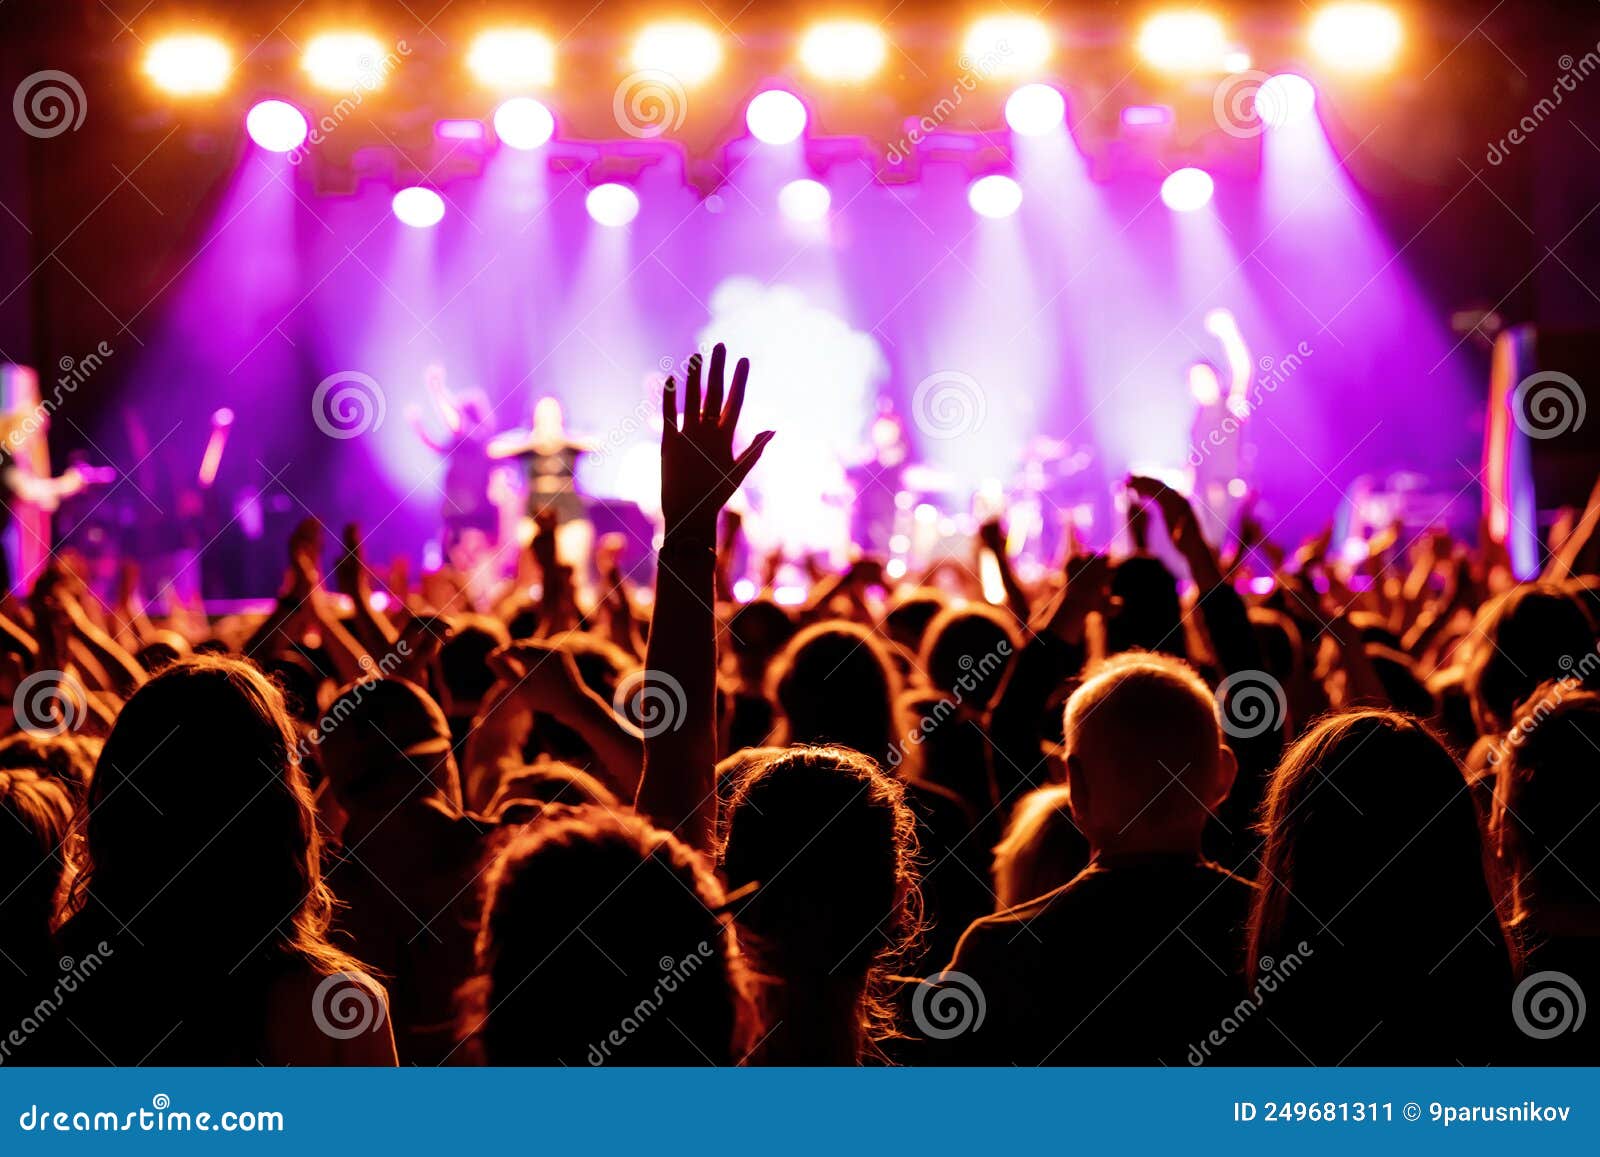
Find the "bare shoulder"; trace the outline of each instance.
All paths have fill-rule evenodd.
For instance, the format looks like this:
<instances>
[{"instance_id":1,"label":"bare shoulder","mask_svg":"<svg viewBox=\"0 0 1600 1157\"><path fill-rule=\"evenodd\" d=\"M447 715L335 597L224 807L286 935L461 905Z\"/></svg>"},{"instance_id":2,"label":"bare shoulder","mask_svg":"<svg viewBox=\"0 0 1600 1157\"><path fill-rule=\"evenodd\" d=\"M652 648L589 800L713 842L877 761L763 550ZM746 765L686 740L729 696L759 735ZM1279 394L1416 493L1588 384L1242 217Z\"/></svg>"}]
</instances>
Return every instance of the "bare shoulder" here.
<instances>
[{"instance_id":1,"label":"bare shoulder","mask_svg":"<svg viewBox=\"0 0 1600 1157\"><path fill-rule=\"evenodd\" d=\"M267 1063L318 1066L393 1066L398 1062L385 989L373 977L357 969L325 974L307 961L300 961L285 969L274 981L268 993L266 1045Z\"/></svg>"}]
</instances>

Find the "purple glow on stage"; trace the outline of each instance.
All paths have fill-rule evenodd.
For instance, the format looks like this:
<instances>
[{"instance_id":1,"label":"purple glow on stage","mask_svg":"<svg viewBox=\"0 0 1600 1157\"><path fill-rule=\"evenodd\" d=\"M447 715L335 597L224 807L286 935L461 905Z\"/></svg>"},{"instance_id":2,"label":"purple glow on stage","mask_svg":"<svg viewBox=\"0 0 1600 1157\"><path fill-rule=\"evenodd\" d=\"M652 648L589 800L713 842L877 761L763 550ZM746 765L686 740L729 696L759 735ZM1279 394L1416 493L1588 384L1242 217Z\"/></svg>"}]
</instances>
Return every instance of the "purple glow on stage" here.
<instances>
[{"instance_id":1,"label":"purple glow on stage","mask_svg":"<svg viewBox=\"0 0 1600 1157\"><path fill-rule=\"evenodd\" d=\"M400 418L408 404L426 405L425 367L443 364L453 389L485 391L494 431L525 425L538 396L561 398L570 429L601 447L581 468L582 485L595 496L651 500L663 369L710 339L756 358L769 388L752 389L748 428L781 430L752 481L746 525L756 537L769 504L820 549L843 515L834 487L842 462L865 438L881 397L892 400L919 458L944 475L952 508L1010 478L1033 439L1057 439L1086 460L1070 508L1093 546L1110 537L1109 484L1137 464L1183 474L1197 436L1187 368L1200 359L1227 366L1204 318L1220 307L1234 314L1252 354L1249 476L1281 538L1314 531L1350 479L1405 464L1443 477L1478 454L1466 419L1475 409L1467 366L1451 354L1448 327L1416 290L1312 116L1264 134L1261 178L1218 168L1224 192L1202 213L1164 212L1148 171L1096 177L1066 131L1014 139L1011 175L993 174L1013 204L1005 220L975 219L966 162L927 160L912 185L883 184L865 160L839 161L816 173L799 152L750 143L711 202L688 188L678 156L596 189L551 170L546 153L491 149L481 174L439 186L451 210L431 229L394 228L390 187L366 181L350 196L319 197L307 168L249 148L163 318L153 319L128 394L156 441L181 419L169 447L199 467L216 408L238 413L217 473L218 495L271 483L256 462L295 461L279 484L299 495L339 493L337 514L373 527L373 557L410 553L438 533L439 463ZM388 417L362 437L331 443L314 424L309 398L322 379L353 370L382 386ZM921 396L964 399L956 433L915 402ZM796 203L827 206L819 221L791 223ZM370 479L360 489L334 487L339 475Z\"/></svg>"},{"instance_id":2,"label":"purple glow on stage","mask_svg":"<svg viewBox=\"0 0 1600 1157\"><path fill-rule=\"evenodd\" d=\"M808 118L805 106L793 93L780 89L771 89L760 93L751 100L746 111L746 123L752 135L765 144L784 145L797 140L805 130Z\"/></svg>"},{"instance_id":3,"label":"purple glow on stage","mask_svg":"<svg viewBox=\"0 0 1600 1157\"><path fill-rule=\"evenodd\" d=\"M249 110L246 120L247 131L256 144L270 152L287 153L301 146L309 135L309 126L303 113L296 107L284 101L272 99L259 102Z\"/></svg>"},{"instance_id":4,"label":"purple glow on stage","mask_svg":"<svg viewBox=\"0 0 1600 1157\"><path fill-rule=\"evenodd\" d=\"M496 110L493 117L495 132L500 141L513 149L527 151L539 148L551 139L555 127L553 115L545 105L531 97L515 97L504 102Z\"/></svg>"},{"instance_id":5,"label":"purple glow on stage","mask_svg":"<svg viewBox=\"0 0 1600 1157\"><path fill-rule=\"evenodd\" d=\"M392 200L392 207L395 217L405 224L414 228L430 228L438 224L445 216L445 201L436 191L419 186L413 186L397 191Z\"/></svg>"}]
</instances>

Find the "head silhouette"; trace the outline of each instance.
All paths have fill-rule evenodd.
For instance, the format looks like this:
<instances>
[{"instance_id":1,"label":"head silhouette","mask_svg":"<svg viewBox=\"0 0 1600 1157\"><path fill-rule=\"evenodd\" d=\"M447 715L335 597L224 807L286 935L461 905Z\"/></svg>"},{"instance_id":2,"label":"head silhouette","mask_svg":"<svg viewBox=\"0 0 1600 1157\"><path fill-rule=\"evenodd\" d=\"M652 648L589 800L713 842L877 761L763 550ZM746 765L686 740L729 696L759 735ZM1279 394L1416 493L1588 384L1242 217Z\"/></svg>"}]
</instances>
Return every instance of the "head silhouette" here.
<instances>
[{"instance_id":1,"label":"head silhouette","mask_svg":"<svg viewBox=\"0 0 1600 1157\"><path fill-rule=\"evenodd\" d=\"M79 879L92 903L100 903L156 951L228 956L230 965L243 953L274 955L320 948L332 902L321 878L310 794L296 757L294 733L280 692L252 664L204 656L171 665L136 691L123 708L101 754L91 783L84 831L87 862Z\"/></svg>"},{"instance_id":2,"label":"head silhouette","mask_svg":"<svg viewBox=\"0 0 1600 1157\"><path fill-rule=\"evenodd\" d=\"M1286 753L1272 779L1262 813L1266 833L1260 891L1252 918L1250 959L1279 958L1295 944L1330 932L1345 953L1382 971L1371 975L1353 964L1352 983L1366 975L1415 978L1438 966L1493 909L1484 875L1478 818L1461 769L1442 743L1419 721L1392 711L1367 710L1342 714L1316 723Z\"/></svg>"},{"instance_id":3,"label":"head silhouette","mask_svg":"<svg viewBox=\"0 0 1600 1157\"><path fill-rule=\"evenodd\" d=\"M1573 595L1552 584L1527 584L1502 593L1481 607L1466 642L1468 649L1467 684L1480 734L1495 734L1509 729L1515 710L1542 681L1569 676L1577 659L1593 650L1595 640L1584 608Z\"/></svg>"},{"instance_id":4,"label":"head silhouette","mask_svg":"<svg viewBox=\"0 0 1600 1157\"><path fill-rule=\"evenodd\" d=\"M944 610L929 624L919 657L919 664L934 687L948 695L960 695L962 700L983 711L990 703L1020 642L1016 628L1003 614L983 604L968 604Z\"/></svg>"},{"instance_id":5,"label":"head silhouette","mask_svg":"<svg viewBox=\"0 0 1600 1157\"><path fill-rule=\"evenodd\" d=\"M1517 917L1552 923L1551 915L1585 912L1590 934L1600 933L1599 904L1594 898L1600 887L1600 761L1592 744L1600 742L1600 694L1578 690L1570 684L1553 683L1540 686L1516 714L1504 757L1498 761L1491 829L1504 870L1511 880Z\"/></svg>"},{"instance_id":6,"label":"head silhouette","mask_svg":"<svg viewBox=\"0 0 1600 1157\"><path fill-rule=\"evenodd\" d=\"M17 967L28 970L49 956L50 935L57 895L66 866L64 844L73 820L72 794L65 784L24 769L0 770L0 810L7 818L0 822L0 897L0 948Z\"/></svg>"},{"instance_id":7,"label":"head silhouette","mask_svg":"<svg viewBox=\"0 0 1600 1157\"><path fill-rule=\"evenodd\" d=\"M724 919L715 912L725 897L708 865L687 846L636 816L584 806L533 823L506 846L491 867L479 946L480 978L470 989L464 1028L479 1039L488 1063L529 1065L730 1065L742 1060L751 1024L744 972Z\"/></svg>"},{"instance_id":8,"label":"head silhouette","mask_svg":"<svg viewBox=\"0 0 1600 1157\"><path fill-rule=\"evenodd\" d=\"M827 1031L834 1045L860 1052L870 1040L892 1033L893 1016L883 998L888 976L917 932L921 908L913 859L916 850L915 821L904 800L904 788L861 753L837 747L794 747L746 765L730 791L723 856L726 877L731 888L755 887L754 894L734 905L735 919L761 974L778 982L767 989L770 1026L774 1004L799 1015L809 1000L812 1014L833 1015Z\"/></svg>"},{"instance_id":9,"label":"head silhouette","mask_svg":"<svg viewBox=\"0 0 1600 1157\"><path fill-rule=\"evenodd\" d=\"M1187 664L1167 656L1144 652L1127 652L1096 667L1066 703L1064 733L1073 814L1096 854L1198 853L1202 829L1229 792L1237 768L1233 754L1223 741L1215 700L1209 688Z\"/></svg>"},{"instance_id":10,"label":"head silhouette","mask_svg":"<svg viewBox=\"0 0 1600 1157\"><path fill-rule=\"evenodd\" d=\"M321 760L331 790L354 823L380 822L404 802L435 798L457 808L461 806L460 778L451 750L451 732L442 710L420 686L397 678L358 681L341 688L319 725Z\"/></svg>"},{"instance_id":11,"label":"head silhouette","mask_svg":"<svg viewBox=\"0 0 1600 1157\"><path fill-rule=\"evenodd\" d=\"M801 744L835 744L861 752L882 763L889 762L901 730L896 723L895 704L901 683L883 644L866 628L841 620L814 625L796 636L774 663L770 679L770 695L783 714L786 741Z\"/></svg>"}]
</instances>

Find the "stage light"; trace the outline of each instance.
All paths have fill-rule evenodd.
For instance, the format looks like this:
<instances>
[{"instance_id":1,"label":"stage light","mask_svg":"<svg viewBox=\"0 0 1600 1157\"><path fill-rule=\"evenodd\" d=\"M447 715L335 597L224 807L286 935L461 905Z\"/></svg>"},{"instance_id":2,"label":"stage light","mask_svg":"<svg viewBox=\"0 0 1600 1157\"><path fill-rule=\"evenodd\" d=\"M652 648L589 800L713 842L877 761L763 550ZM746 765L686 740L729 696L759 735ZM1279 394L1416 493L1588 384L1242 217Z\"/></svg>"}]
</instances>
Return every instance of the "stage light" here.
<instances>
[{"instance_id":1,"label":"stage light","mask_svg":"<svg viewBox=\"0 0 1600 1157\"><path fill-rule=\"evenodd\" d=\"M635 69L667 72L685 86L693 86L710 78L720 67L722 56L721 42L714 32L702 25L688 22L671 22L648 25L640 34L634 45L631 60Z\"/></svg>"},{"instance_id":2,"label":"stage light","mask_svg":"<svg viewBox=\"0 0 1600 1157\"><path fill-rule=\"evenodd\" d=\"M1224 71L1230 73L1244 72L1250 69L1252 65L1252 57L1248 52L1241 50L1235 50L1226 53L1222 59L1222 66Z\"/></svg>"},{"instance_id":3,"label":"stage light","mask_svg":"<svg viewBox=\"0 0 1600 1157\"><path fill-rule=\"evenodd\" d=\"M1351 72L1376 72L1388 67L1398 54L1402 33L1400 20L1392 10L1382 5L1367 3L1342 3L1326 6L1313 19L1309 34L1310 45L1315 54L1332 67Z\"/></svg>"},{"instance_id":4,"label":"stage light","mask_svg":"<svg viewBox=\"0 0 1600 1157\"><path fill-rule=\"evenodd\" d=\"M493 123L497 137L506 145L516 150L532 150L540 147L550 140L554 130L554 119L548 107L531 97L515 97L502 103L494 112Z\"/></svg>"},{"instance_id":5,"label":"stage light","mask_svg":"<svg viewBox=\"0 0 1600 1157\"><path fill-rule=\"evenodd\" d=\"M391 203L394 214L403 224L416 228L427 228L437 225L445 215L445 201L436 191L419 186L412 186L396 192Z\"/></svg>"},{"instance_id":6,"label":"stage light","mask_svg":"<svg viewBox=\"0 0 1600 1157\"><path fill-rule=\"evenodd\" d=\"M824 81L849 83L863 81L879 71L887 54L887 40L877 26L865 21L835 21L816 25L807 32L801 43L799 53L802 64L812 75Z\"/></svg>"},{"instance_id":7,"label":"stage light","mask_svg":"<svg viewBox=\"0 0 1600 1157\"><path fill-rule=\"evenodd\" d=\"M964 70L978 72L982 78L1023 76L1038 72L1049 61L1053 48L1051 33L1041 21L1025 17L996 17L978 20L969 30L963 43L960 65Z\"/></svg>"},{"instance_id":8,"label":"stage light","mask_svg":"<svg viewBox=\"0 0 1600 1157\"><path fill-rule=\"evenodd\" d=\"M483 121L471 119L445 119L435 122L435 137L442 140L481 141L486 136Z\"/></svg>"},{"instance_id":9,"label":"stage light","mask_svg":"<svg viewBox=\"0 0 1600 1157\"><path fill-rule=\"evenodd\" d=\"M316 87L331 91L372 90L382 86L386 78L385 49L376 38L361 33L333 33L316 36L307 44L302 60L303 69Z\"/></svg>"},{"instance_id":10,"label":"stage light","mask_svg":"<svg viewBox=\"0 0 1600 1157\"><path fill-rule=\"evenodd\" d=\"M831 195L826 186L812 179L798 179L783 186L778 195L778 202L781 213L790 220L805 222L819 221L825 217L831 205Z\"/></svg>"},{"instance_id":11,"label":"stage light","mask_svg":"<svg viewBox=\"0 0 1600 1157\"><path fill-rule=\"evenodd\" d=\"M309 132L309 126L305 116L294 106L281 100L269 99L257 103L249 110L246 120L247 131L256 144L269 151L283 153L289 152L304 144Z\"/></svg>"},{"instance_id":12,"label":"stage light","mask_svg":"<svg viewBox=\"0 0 1600 1157\"><path fill-rule=\"evenodd\" d=\"M1018 88L1007 100L1004 111L1007 122L1016 133L1026 136L1040 136L1055 130L1063 122L1065 115L1065 103L1062 94L1053 86L1040 83L1031 83Z\"/></svg>"},{"instance_id":13,"label":"stage light","mask_svg":"<svg viewBox=\"0 0 1600 1157\"><path fill-rule=\"evenodd\" d=\"M619 227L627 225L636 217L640 207L639 199L631 188L617 183L605 183L593 188L586 197L586 208L591 218L599 224L608 227Z\"/></svg>"},{"instance_id":14,"label":"stage light","mask_svg":"<svg viewBox=\"0 0 1600 1157\"><path fill-rule=\"evenodd\" d=\"M495 88L544 87L553 83L555 68L555 47L547 36L529 29L498 29L481 32L472 43L467 56L468 67L480 83Z\"/></svg>"},{"instance_id":15,"label":"stage light","mask_svg":"<svg viewBox=\"0 0 1600 1157\"><path fill-rule=\"evenodd\" d=\"M1168 71L1181 72L1220 70L1228 50L1223 26L1216 17L1197 11L1161 12L1147 19L1140 31L1138 47L1141 56L1152 66Z\"/></svg>"},{"instance_id":16,"label":"stage light","mask_svg":"<svg viewBox=\"0 0 1600 1157\"><path fill-rule=\"evenodd\" d=\"M1203 170L1186 166L1171 173L1162 183L1160 193L1162 201L1170 209L1177 212L1189 212L1202 208L1211 200L1214 190L1214 182L1211 176Z\"/></svg>"},{"instance_id":17,"label":"stage light","mask_svg":"<svg viewBox=\"0 0 1600 1157\"><path fill-rule=\"evenodd\" d=\"M1009 217L1019 208L1022 200L1022 191L1017 182L1007 176L995 174L980 178L969 186L968 193L969 206L979 215L994 219Z\"/></svg>"},{"instance_id":18,"label":"stage light","mask_svg":"<svg viewBox=\"0 0 1600 1157\"><path fill-rule=\"evenodd\" d=\"M746 123L752 135L766 144L781 145L794 141L803 133L807 123L807 112L804 105L794 94L782 89L772 89L760 93L751 100L746 111Z\"/></svg>"},{"instance_id":19,"label":"stage light","mask_svg":"<svg viewBox=\"0 0 1600 1157\"><path fill-rule=\"evenodd\" d=\"M1269 127L1280 127L1293 124L1306 119L1314 111L1316 95L1313 85L1304 77L1291 73L1272 75L1258 87L1254 99L1255 114Z\"/></svg>"},{"instance_id":20,"label":"stage light","mask_svg":"<svg viewBox=\"0 0 1600 1157\"><path fill-rule=\"evenodd\" d=\"M151 44L144 58L143 72L159 90L175 96L209 95L220 92L226 87L232 67L231 52L222 41L207 35L180 35L161 38Z\"/></svg>"},{"instance_id":21,"label":"stage light","mask_svg":"<svg viewBox=\"0 0 1600 1157\"><path fill-rule=\"evenodd\" d=\"M1161 105L1125 106L1121 111L1120 118L1125 127L1147 127L1172 124L1174 117L1172 107Z\"/></svg>"}]
</instances>

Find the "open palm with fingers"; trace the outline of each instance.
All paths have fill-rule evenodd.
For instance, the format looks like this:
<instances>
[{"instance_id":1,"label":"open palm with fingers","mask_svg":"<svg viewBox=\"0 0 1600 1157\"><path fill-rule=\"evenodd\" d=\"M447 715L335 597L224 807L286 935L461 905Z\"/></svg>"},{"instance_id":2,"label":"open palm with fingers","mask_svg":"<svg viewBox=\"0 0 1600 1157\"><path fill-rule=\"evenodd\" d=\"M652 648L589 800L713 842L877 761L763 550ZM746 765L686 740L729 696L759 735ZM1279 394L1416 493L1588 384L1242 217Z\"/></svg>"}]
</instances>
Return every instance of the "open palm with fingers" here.
<instances>
[{"instance_id":1,"label":"open palm with fingers","mask_svg":"<svg viewBox=\"0 0 1600 1157\"><path fill-rule=\"evenodd\" d=\"M678 414L679 387L675 378L668 378L663 393L664 425L662 447L662 510L668 530L702 530L709 541L714 533L718 514L757 462L774 432L761 432L742 453L735 455L733 444L749 371L748 359L740 358L725 389L726 349L720 342L713 349L708 368L698 353L689 359L681 427ZM702 384L702 369L708 370Z\"/></svg>"}]
</instances>

